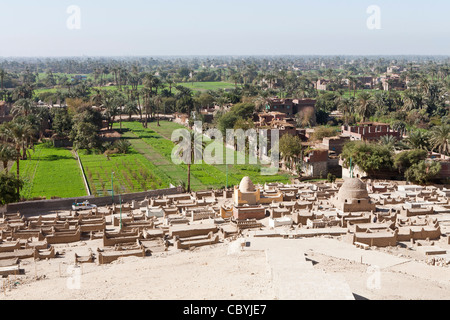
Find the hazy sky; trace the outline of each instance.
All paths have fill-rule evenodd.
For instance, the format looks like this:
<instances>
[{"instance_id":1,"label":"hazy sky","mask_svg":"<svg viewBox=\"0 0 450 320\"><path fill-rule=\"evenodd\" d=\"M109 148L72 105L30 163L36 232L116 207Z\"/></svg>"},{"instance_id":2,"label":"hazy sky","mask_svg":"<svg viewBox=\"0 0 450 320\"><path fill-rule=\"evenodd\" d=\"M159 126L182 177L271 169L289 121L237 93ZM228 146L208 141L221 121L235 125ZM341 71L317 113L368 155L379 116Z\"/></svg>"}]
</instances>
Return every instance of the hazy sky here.
<instances>
[{"instance_id":1,"label":"hazy sky","mask_svg":"<svg viewBox=\"0 0 450 320\"><path fill-rule=\"evenodd\" d=\"M0 56L116 56L181 55L302 55L316 54L325 55L380 55L387 54L450 55L450 1L446 0L382 0L307 0L130 0L126 1L102 0L0 0ZM367 27L367 21L371 15L366 11L370 5L377 5L381 10L380 14L381 28L372 30ZM70 5L78 6L80 10L80 29L71 30L67 26L67 21L72 15L66 12Z\"/></svg>"}]
</instances>

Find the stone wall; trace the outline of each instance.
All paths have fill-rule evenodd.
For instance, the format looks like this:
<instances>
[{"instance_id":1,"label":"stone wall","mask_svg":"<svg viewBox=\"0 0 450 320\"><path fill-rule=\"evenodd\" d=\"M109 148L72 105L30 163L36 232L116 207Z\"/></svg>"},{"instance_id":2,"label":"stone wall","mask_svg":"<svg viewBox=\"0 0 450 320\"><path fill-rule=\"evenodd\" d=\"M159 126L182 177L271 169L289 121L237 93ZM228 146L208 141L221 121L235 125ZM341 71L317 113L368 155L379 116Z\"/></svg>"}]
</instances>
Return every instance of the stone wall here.
<instances>
[{"instance_id":1,"label":"stone wall","mask_svg":"<svg viewBox=\"0 0 450 320\"><path fill-rule=\"evenodd\" d=\"M12 213L19 212L25 215L37 215L49 213L56 211L71 210L71 207L74 202L88 200L93 204L100 206L112 205L112 196L94 198L94 196L87 196L85 197L58 199L50 200L32 201L10 204L6 206L6 213ZM125 194L121 195L121 199L123 203L130 202L133 200L138 201L142 201L146 198L168 195L181 194L183 191L181 187L173 188L148 191L139 193ZM119 196L115 194L114 199L115 204L119 203Z\"/></svg>"},{"instance_id":2,"label":"stone wall","mask_svg":"<svg viewBox=\"0 0 450 320\"><path fill-rule=\"evenodd\" d=\"M233 218L236 220L260 219L266 218L265 217L265 208L262 206L249 206L247 207L234 207L233 210Z\"/></svg>"}]
</instances>

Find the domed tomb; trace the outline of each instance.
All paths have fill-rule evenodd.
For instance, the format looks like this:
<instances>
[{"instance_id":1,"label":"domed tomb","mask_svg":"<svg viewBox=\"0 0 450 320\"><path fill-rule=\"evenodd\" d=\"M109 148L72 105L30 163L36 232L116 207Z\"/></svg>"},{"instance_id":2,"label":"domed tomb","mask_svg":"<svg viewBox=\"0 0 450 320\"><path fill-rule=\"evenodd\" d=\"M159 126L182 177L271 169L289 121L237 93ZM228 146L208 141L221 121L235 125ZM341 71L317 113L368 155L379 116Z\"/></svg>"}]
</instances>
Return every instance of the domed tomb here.
<instances>
[{"instance_id":1,"label":"domed tomb","mask_svg":"<svg viewBox=\"0 0 450 320\"><path fill-rule=\"evenodd\" d=\"M256 189L253 183L249 177L244 177L241 181L239 188L240 192L245 193L253 193L257 190Z\"/></svg>"},{"instance_id":2,"label":"domed tomb","mask_svg":"<svg viewBox=\"0 0 450 320\"><path fill-rule=\"evenodd\" d=\"M269 204L273 202L283 202L283 193L278 190L273 190L275 191L269 193L264 191L260 188L255 186L250 178L246 175L241 181L239 185L234 187L234 191L233 195L234 205L236 207L248 205L252 206L264 204Z\"/></svg>"},{"instance_id":3,"label":"domed tomb","mask_svg":"<svg viewBox=\"0 0 450 320\"><path fill-rule=\"evenodd\" d=\"M365 183L359 179L353 178L355 179L346 179L340 189L338 193L333 202L336 208L344 212L354 212L375 211L375 204L372 204L368 193L367 188Z\"/></svg>"},{"instance_id":4,"label":"domed tomb","mask_svg":"<svg viewBox=\"0 0 450 320\"><path fill-rule=\"evenodd\" d=\"M236 186L234 189L234 198L235 206L239 206L247 204L248 205L257 205L259 201L260 197L260 190L256 188L250 178L247 176L241 180L239 187Z\"/></svg>"}]
</instances>

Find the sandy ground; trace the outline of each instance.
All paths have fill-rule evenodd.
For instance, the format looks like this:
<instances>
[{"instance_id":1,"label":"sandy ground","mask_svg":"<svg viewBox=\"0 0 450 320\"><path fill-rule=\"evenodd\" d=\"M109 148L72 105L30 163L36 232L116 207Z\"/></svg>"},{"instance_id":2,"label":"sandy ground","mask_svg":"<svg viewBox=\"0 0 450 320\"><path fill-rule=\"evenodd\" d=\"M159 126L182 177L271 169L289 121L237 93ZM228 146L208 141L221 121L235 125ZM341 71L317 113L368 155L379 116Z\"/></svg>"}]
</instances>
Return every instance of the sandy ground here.
<instances>
[{"instance_id":1,"label":"sandy ground","mask_svg":"<svg viewBox=\"0 0 450 320\"><path fill-rule=\"evenodd\" d=\"M26 271L26 275L12 276L2 282L8 287L0 294L0 299L17 300L108 300L112 299L119 300L277 300L265 251L246 251L228 256L228 243L200 248L190 251L171 251L144 258L129 257L121 259L109 265L84 264L81 268L74 268L74 253L86 254L90 247L100 246L100 239L89 243L89 247L85 243L55 246L61 257L52 260L36 261L29 259L25 260L20 264ZM310 250L305 252L307 259L313 262L315 268L344 278L350 287L356 299L385 300L425 300L432 299L437 300L450 298L450 277L444 283L426 279L426 275L415 276L397 267L385 268L380 271L379 283L372 284L369 266L359 263L320 254ZM450 268L431 267L446 271L450 274Z\"/></svg>"},{"instance_id":2,"label":"sandy ground","mask_svg":"<svg viewBox=\"0 0 450 320\"><path fill-rule=\"evenodd\" d=\"M338 259L315 253L307 255L307 258L315 263L315 268L319 268L328 273L341 275L346 280L353 292L356 300L363 300L367 299L372 300L446 300L450 298L450 282L446 285L408 274L399 271L395 271L395 267L380 270L379 283L374 277L375 269L371 269L369 266L341 259Z\"/></svg>"},{"instance_id":3,"label":"sandy ground","mask_svg":"<svg viewBox=\"0 0 450 320\"><path fill-rule=\"evenodd\" d=\"M37 261L30 259L22 260L20 265L25 271L24 275L13 275L5 279L0 279L0 300L277 300L276 292L277 284L272 281L271 269L264 251L242 251L229 256L230 239L217 245L201 247L190 251L179 251L170 246L169 252L159 253L143 258L132 257L122 258L108 265L84 264L80 268L75 267L74 255L87 256L90 250L94 252L103 247L103 240L88 240L72 244L53 245L59 254L55 259ZM423 260L423 256L406 248L407 243L402 246L375 250L393 257L402 257L407 262L380 269L378 281L375 285L369 283L374 277L369 265L359 263L358 259L347 259L347 249L337 250L345 247L344 243L334 239L335 249L329 250L326 239L303 239L295 254L305 254L307 259L313 262L315 269L322 270L326 273L345 279L356 299L385 300L445 300L450 299L450 268L427 266ZM348 252L358 256L366 251L351 247ZM442 247L449 249L450 245L438 244Z\"/></svg>"},{"instance_id":4,"label":"sandy ground","mask_svg":"<svg viewBox=\"0 0 450 320\"><path fill-rule=\"evenodd\" d=\"M75 272L72 264L64 258L36 262L29 260L29 264L25 266L28 272L25 276L10 276L11 283L18 283L13 289L1 294L1 299L24 299L89 300L93 299L174 300L178 299L199 300L270 299L275 298L270 280L270 274L264 252L247 252L237 256L227 256L228 245L218 245L216 248L206 247L184 252L160 254L154 257L139 258L135 257L123 258L108 265L100 266L93 264L86 264ZM79 290L77 284L77 272L81 273ZM35 281L35 272L39 280Z\"/></svg>"}]
</instances>

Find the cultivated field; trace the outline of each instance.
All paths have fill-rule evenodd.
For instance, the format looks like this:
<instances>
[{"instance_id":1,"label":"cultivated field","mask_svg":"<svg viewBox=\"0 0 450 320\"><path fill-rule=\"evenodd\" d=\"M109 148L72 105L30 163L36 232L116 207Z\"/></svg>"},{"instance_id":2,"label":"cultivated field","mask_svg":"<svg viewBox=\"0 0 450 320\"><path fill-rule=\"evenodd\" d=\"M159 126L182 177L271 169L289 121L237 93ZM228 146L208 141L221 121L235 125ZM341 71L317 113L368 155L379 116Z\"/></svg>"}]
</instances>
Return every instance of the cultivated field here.
<instances>
[{"instance_id":1,"label":"cultivated field","mask_svg":"<svg viewBox=\"0 0 450 320\"><path fill-rule=\"evenodd\" d=\"M144 129L140 122L122 122L123 129L119 130L119 124L115 123L115 129L120 131L123 139L128 140L132 146L129 154L106 155L84 150L78 151L91 193L95 196L111 195L113 189L115 194L140 192L147 190L161 189L182 184L187 185L188 170L187 165L174 165L171 158L172 151L175 145L171 140L172 132L185 127L169 121L160 121L161 126L157 126L156 122L149 123L149 129ZM21 195L24 199L61 197L60 198L87 196L87 191L83 182L82 174L74 153L70 149L50 147L46 144L40 144L31 152L28 160L20 161L20 174L25 183ZM191 190L196 191L210 189L218 189L226 187L228 182L228 188L239 184L243 176L249 176L255 183L278 182L289 183L290 176L286 174L281 174L270 176L261 176L261 165L227 165L211 165L205 163L191 166ZM11 167L11 172L16 172L15 164ZM227 149L222 145L224 156ZM236 160L237 153L233 152Z\"/></svg>"},{"instance_id":2,"label":"cultivated field","mask_svg":"<svg viewBox=\"0 0 450 320\"><path fill-rule=\"evenodd\" d=\"M50 147L44 144L36 146L34 151L31 151L30 156L27 160L20 161L19 169L21 178L25 181L25 185L20 195L26 199L45 197L49 199L52 197L59 197L63 198L84 196L87 195L80 169L77 161L73 153L67 149ZM16 173L16 163L11 167L11 172Z\"/></svg>"},{"instance_id":3,"label":"cultivated field","mask_svg":"<svg viewBox=\"0 0 450 320\"><path fill-rule=\"evenodd\" d=\"M187 165L174 166L170 157L175 144L170 140L173 131L177 129L182 129L186 128L176 123L165 121L160 121L160 127L157 126L156 122L150 124L148 129L143 128L142 124L138 122L124 122L122 125L124 129L123 133L123 137L129 140L138 152L142 153L159 168L165 172L172 179L174 184L187 180ZM201 190L211 188L222 188L226 186L227 182L227 167L225 164L221 165L210 165L203 163L202 165L191 165L191 185L193 190ZM249 176L254 183L278 182L289 183L289 175L285 174L281 174L270 176L265 176L261 175L261 165L254 165L247 164L243 165L228 165L228 186L238 185L244 176ZM225 155L226 148L222 146ZM235 160L238 154L234 152Z\"/></svg>"},{"instance_id":4,"label":"cultivated field","mask_svg":"<svg viewBox=\"0 0 450 320\"><path fill-rule=\"evenodd\" d=\"M111 194L112 189L115 194L140 192L141 191L168 188L170 184L167 178L160 174L156 167L143 156L134 150L129 154L124 155L120 154L107 156L103 154L90 154L85 151L80 151L79 155L82 162L91 192L94 196L102 196Z\"/></svg>"},{"instance_id":5,"label":"cultivated field","mask_svg":"<svg viewBox=\"0 0 450 320\"><path fill-rule=\"evenodd\" d=\"M178 83L172 86L172 93L176 94L178 90L174 87L181 85L190 89L194 92L205 92L209 90L234 89L235 85L234 83L224 82L194 82L192 83ZM41 88L35 90L35 94L39 94L49 92L53 93L57 92L58 88ZM116 86L105 86L103 87L94 87L95 89L108 90L116 90L119 88ZM163 87L169 91L169 86L167 84ZM138 88L141 89L145 86L139 84ZM65 87L61 87L61 90L69 90ZM126 88L130 86L122 86Z\"/></svg>"}]
</instances>

